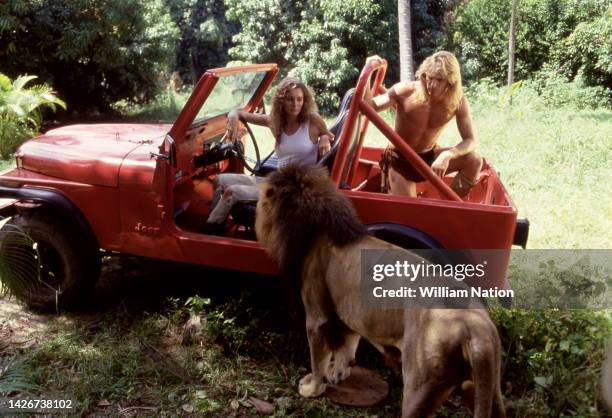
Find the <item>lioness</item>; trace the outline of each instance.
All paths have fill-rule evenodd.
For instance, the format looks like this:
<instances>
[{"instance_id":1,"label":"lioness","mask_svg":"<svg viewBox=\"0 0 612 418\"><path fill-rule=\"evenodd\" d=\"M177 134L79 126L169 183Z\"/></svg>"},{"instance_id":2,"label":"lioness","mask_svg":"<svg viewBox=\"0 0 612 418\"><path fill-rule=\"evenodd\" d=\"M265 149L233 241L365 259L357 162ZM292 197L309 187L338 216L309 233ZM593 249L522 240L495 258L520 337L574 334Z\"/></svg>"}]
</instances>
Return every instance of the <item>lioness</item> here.
<instances>
[{"instance_id":1,"label":"lioness","mask_svg":"<svg viewBox=\"0 0 612 418\"><path fill-rule=\"evenodd\" d=\"M324 169L291 166L271 174L261 189L255 225L257 237L279 264L281 276L286 280L292 280L300 291L305 310L307 335L309 343L312 372L299 381L300 396L311 397L322 395L329 383L334 384L349 376L360 337L364 337L384 354L400 354L404 387L402 417L430 417L454 389L464 383L464 389L471 386L474 393L474 417L505 417L500 388L500 341L495 327L485 309L362 309L360 302L360 257L362 249L399 249L393 245L368 235L357 217L350 201L338 191ZM407 252L408 257L419 258Z\"/></svg>"}]
</instances>

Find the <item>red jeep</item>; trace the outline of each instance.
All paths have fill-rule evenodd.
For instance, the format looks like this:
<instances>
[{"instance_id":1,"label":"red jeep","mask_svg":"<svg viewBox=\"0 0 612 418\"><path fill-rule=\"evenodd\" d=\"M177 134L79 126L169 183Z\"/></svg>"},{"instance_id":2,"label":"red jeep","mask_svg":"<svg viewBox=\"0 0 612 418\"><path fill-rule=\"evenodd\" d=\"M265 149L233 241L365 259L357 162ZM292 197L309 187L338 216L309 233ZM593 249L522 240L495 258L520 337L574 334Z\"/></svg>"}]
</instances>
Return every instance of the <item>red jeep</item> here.
<instances>
[{"instance_id":1,"label":"red jeep","mask_svg":"<svg viewBox=\"0 0 612 418\"><path fill-rule=\"evenodd\" d=\"M224 236L205 235L200 228L209 213L215 176L222 172L243 172L245 165L262 174L274 168L274 156L252 166L244 155L242 142L227 145L223 140L228 112L236 106L253 113L261 107L264 95L278 72L275 63L208 70L202 77L182 110L171 124L119 124L75 125L54 129L24 144L16 154L16 168L0 174L0 198L12 199L0 207L0 216L12 218L0 229L0 273L12 291L32 308L47 310L71 307L95 284L100 272L100 250L273 275L276 267L252 234L252 208L237 208L230 219ZM525 246L529 223L517 219L517 211L492 166L485 162L479 182L463 201L448 186L453 177L441 179L434 174L363 99L366 82L371 82L375 92L380 88L386 69L386 61L374 61L364 66L357 84L345 97L334 127L336 137L330 154L321 163L329 167L331 178L352 201L362 221L373 234L407 248L460 249L510 249L513 244ZM429 181L418 184L418 198L381 194L379 160L382 149L363 146L369 121L374 123ZM507 253L497 285L506 287ZM255 145L257 141L249 128L245 126Z\"/></svg>"}]
</instances>

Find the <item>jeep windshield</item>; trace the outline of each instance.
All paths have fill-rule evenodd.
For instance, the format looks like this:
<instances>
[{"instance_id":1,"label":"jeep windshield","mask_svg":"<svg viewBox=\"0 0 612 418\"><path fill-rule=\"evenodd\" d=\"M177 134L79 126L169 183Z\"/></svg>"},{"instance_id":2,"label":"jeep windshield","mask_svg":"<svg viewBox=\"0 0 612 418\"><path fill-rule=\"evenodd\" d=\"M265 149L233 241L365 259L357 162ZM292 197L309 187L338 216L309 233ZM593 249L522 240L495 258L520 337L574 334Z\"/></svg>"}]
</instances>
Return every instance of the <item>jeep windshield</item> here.
<instances>
[{"instance_id":1,"label":"jeep windshield","mask_svg":"<svg viewBox=\"0 0 612 418\"><path fill-rule=\"evenodd\" d=\"M257 72L241 73L224 75L219 73L219 79L194 119L194 123L226 113L235 108L244 108L253 97L266 75L267 71L259 71Z\"/></svg>"}]
</instances>

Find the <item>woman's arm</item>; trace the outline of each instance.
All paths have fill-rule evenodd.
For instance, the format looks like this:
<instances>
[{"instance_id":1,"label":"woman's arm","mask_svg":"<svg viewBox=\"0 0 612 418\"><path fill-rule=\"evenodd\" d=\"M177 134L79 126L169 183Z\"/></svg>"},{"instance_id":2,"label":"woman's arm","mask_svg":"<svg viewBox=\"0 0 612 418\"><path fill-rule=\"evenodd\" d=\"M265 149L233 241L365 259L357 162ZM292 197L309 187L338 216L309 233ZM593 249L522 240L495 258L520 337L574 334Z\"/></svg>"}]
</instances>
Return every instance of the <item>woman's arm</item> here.
<instances>
[{"instance_id":1,"label":"woman's arm","mask_svg":"<svg viewBox=\"0 0 612 418\"><path fill-rule=\"evenodd\" d=\"M334 136L327 128L324 120L318 114L314 113L311 116L312 126L316 129L315 138L317 142L319 149L319 158L326 154L330 151L331 147L331 141Z\"/></svg>"},{"instance_id":2,"label":"woman's arm","mask_svg":"<svg viewBox=\"0 0 612 418\"><path fill-rule=\"evenodd\" d=\"M258 114L254 113L247 112L237 109L233 109L228 113L227 130L227 134L229 139L233 141L237 140L239 137L239 121L243 121L249 123L257 125L270 127L270 122L271 120L269 115Z\"/></svg>"}]
</instances>

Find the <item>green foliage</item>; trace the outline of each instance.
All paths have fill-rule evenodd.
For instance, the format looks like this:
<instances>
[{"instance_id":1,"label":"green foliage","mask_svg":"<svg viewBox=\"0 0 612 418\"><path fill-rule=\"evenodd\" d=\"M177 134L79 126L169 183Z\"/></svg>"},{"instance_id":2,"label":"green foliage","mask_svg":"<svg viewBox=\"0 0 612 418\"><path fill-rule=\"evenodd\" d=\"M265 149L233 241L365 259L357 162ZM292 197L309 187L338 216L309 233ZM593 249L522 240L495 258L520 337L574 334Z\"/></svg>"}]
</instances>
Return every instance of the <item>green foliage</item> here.
<instances>
[{"instance_id":1,"label":"green foliage","mask_svg":"<svg viewBox=\"0 0 612 418\"><path fill-rule=\"evenodd\" d=\"M592 86L602 86L612 90L612 4L600 17L588 21L580 22L569 36L565 38L553 54L553 64L567 77L577 76L584 81L584 84Z\"/></svg>"},{"instance_id":2,"label":"green foliage","mask_svg":"<svg viewBox=\"0 0 612 418\"><path fill-rule=\"evenodd\" d=\"M334 114L344 92L354 85L367 56L377 54L389 60L388 79L390 83L397 81L399 70L397 16L397 2L392 0L377 1L373 0L361 1L319 0L307 2L303 1L292 2L284 0L226 0L228 19L241 23L241 32L233 37L235 45L230 51L230 56L236 59L252 62L274 62L279 64L282 76L289 73L301 78L315 90L319 106L325 114ZM435 49L441 35L446 12L454 2L443 2L431 0L412 0L414 29L415 59L418 63Z\"/></svg>"},{"instance_id":3,"label":"green foliage","mask_svg":"<svg viewBox=\"0 0 612 418\"><path fill-rule=\"evenodd\" d=\"M162 92L147 102L142 104L134 104L129 101L124 100L114 103L113 108L129 119L148 121L161 121L169 123L173 123L187 101L192 91L184 90L177 92L171 89L166 89L166 91Z\"/></svg>"},{"instance_id":4,"label":"green foliage","mask_svg":"<svg viewBox=\"0 0 612 418\"><path fill-rule=\"evenodd\" d=\"M611 106L610 95L612 91L601 85L586 85L585 80L581 77L577 77L572 81L568 82L552 65L545 64L543 68L530 79L526 81L526 88L530 87L537 91L543 101L553 106L574 107L578 109L595 109L601 106Z\"/></svg>"},{"instance_id":5,"label":"green foliage","mask_svg":"<svg viewBox=\"0 0 612 418\"><path fill-rule=\"evenodd\" d=\"M65 109L65 103L54 95L53 89L46 85L36 85L29 87L24 87L37 76L19 76L14 81L0 72L0 158L6 159L27 139L37 134L40 128L42 120L41 108L48 107L55 111L57 105Z\"/></svg>"},{"instance_id":6,"label":"green foliage","mask_svg":"<svg viewBox=\"0 0 612 418\"><path fill-rule=\"evenodd\" d=\"M302 79L317 92L317 102L325 113L330 114L337 110L343 93L355 84L360 69L365 61L366 56L382 51L386 55L396 56L397 45L396 34L397 19L393 13L391 20L385 13L385 7L396 2L352 1L345 2L329 1L321 1L302 13L303 18L293 40L293 45L289 49L294 67L291 73ZM391 45L395 45L394 54L388 54Z\"/></svg>"},{"instance_id":7,"label":"green foliage","mask_svg":"<svg viewBox=\"0 0 612 418\"><path fill-rule=\"evenodd\" d=\"M287 53L293 42L293 36L299 27L302 12L306 6L307 2L302 0L297 1L283 0L226 0L225 4L227 8L226 15L228 20L239 23L241 27L241 31L233 37L234 47L229 50L231 58L251 62L273 62L278 64L286 75L286 67L291 66L292 57Z\"/></svg>"},{"instance_id":8,"label":"green foliage","mask_svg":"<svg viewBox=\"0 0 612 418\"><path fill-rule=\"evenodd\" d=\"M37 282L40 276L40 270L36 259L40 259L40 255L32 238L20 228L9 223L4 223L0 232L0 295L9 295L20 296L35 290Z\"/></svg>"},{"instance_id":9,"label":"green foliage","mask_svg":"<svg viewBox=\"0 0 612 418\"><path fill-rule=\"evenodd\" d=\"M29 381L24 368L23 362L14 357L0 356L0 406L3 406L7 400L9 395L13 395L16 393L28 393L35 387Z\"/></svg>"},{"instance_id":10,"label":"green foliage","mask_svg":"<svg viewBox=\"0 0 612 418\"><path fill-rule=\"evenodd\" d=\"M599 396L599 369L604 360L606 341L611 331L609 316L604 312L596 312L585 310L564 311L552 310L532 311L499 309L491 312L492 318L497 325L504 349L502 362L503 366L503 381L507 382L504 392L509 416L524 416L528 415L542 417L575 416L596 416L596 411L605 408Z\"/></svg>"},{"instance_id":11,"label":"green foliage","mask_svg":"<svg viewBox=\"0 0 612 418\"><path fill-rule=\"evenodd\" d=\"M174 67L181 75L184 80L195 83L206 69L224 66L228 60L228 50L231 45L231 37L239 31L237 25L228 22L225 17L225 2L221 0L163 0L169 9L173 20L180 30L180 41L176 53L176 59Z\"/></svg>"},{"instance_id":12,"label":"green foliage","mask_svg":"<svg viewBox=\"0 0 612 418\"><path fill-rule=\"evenodd\" d=\"M567 80L573 80L579 75L587 86L601 86L610 89L612 85L612 46L612 23L610 17L612 10L609 0L521 0L518 5L515 79L526 79L549 65L547 75L553 69ZM495 82L503 82L506 78L508 59L508 38L511 4L509 0L473 0L458 7L452 24L447 47L457 52L463 64L464 76L468 81L490 76Z\"/></svg>"},{"instance_id":13,"label":"green foliage","mask_svg":"<svg viewBox=\"0 0 612 418\"><path fill-rule=\"evenodd\" d=\"M595 250L549 250L551 251L514 252L511 256L511 266L509 270L509 279L515 291L515 306L520 307L540 309L552 307L566 309L602 309L610 306L612 295L612 282L611 269L606 265L607 261L605 251L599 252Z\"/></svg>"},{"instance_id":14,"label":"green foliage","mask_svg":"<svg viewBox=\"0 0 612 418\"><path fill-rule=\"evenodd\" d=\"M262 319L261 312L255 312L254 308L250 306L248 300L252 295L244 291L240 296L233 300L225 303L215 305L211 304L211 299L195 296L188 298L185 304L191 315L202 315L205 326L204 330L209 340L221 345L227 351L235 353L254 352L260 351L264 346L274 343L282 343L284 337L278 333L262 330Z\"/></svg>"},{"instance_id":15,"label":"green foliage","mask_svg":"<svg viewBox=\"0 0 612 418\"><path fill-rule=\"evenodd\" d=\"M18 0L9 0L0 7L0 59L7 74L14 75L25 72L34 72L40 75L41 79L52 84L74 111L91 109L108 110L109 104L120 99L140 101L150 98L157 90L159 73L173 57L178 31L167 12L162 0L103 0L99 1L79 0L67 2L56 0L25 2Z\"/></svg>"}]
</instances>

